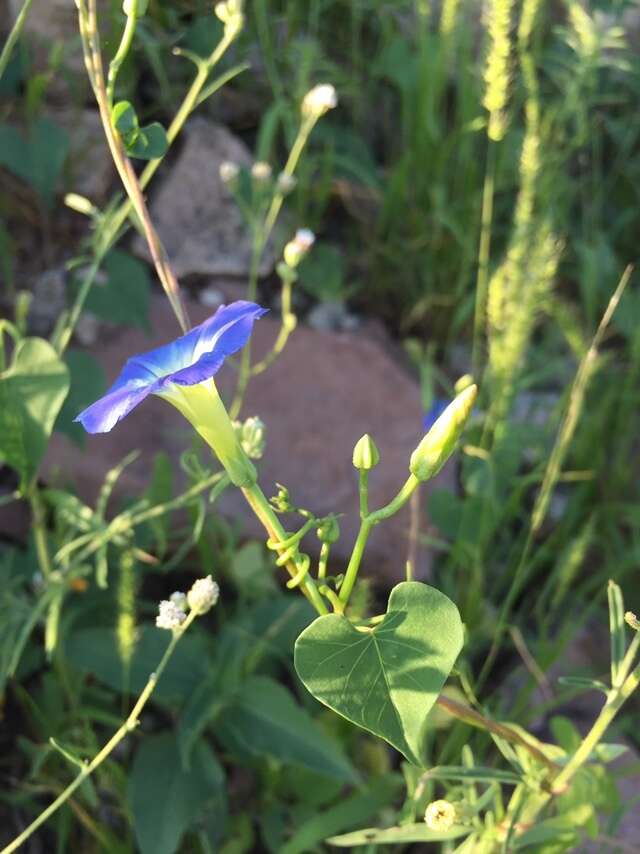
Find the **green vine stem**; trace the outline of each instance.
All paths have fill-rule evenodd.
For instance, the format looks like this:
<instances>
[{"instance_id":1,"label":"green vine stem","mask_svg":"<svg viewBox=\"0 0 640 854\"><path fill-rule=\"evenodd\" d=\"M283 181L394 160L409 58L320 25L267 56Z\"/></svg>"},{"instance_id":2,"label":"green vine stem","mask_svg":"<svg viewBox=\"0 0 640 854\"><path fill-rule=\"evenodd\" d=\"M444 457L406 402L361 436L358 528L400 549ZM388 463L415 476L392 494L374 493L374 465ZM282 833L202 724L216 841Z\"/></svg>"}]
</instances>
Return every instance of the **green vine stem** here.
<instances>
[{"instance_id":1,"label":"green vine stem","mask_svg":"<svg viewBox=\"0 0 640 854\"><path fill-rule=\"evenodd\" d=\"M254 483L248 486L242 487L242 491L249 505L267 532L272 543L277 545L277 554L284 555L288 548L286 543L288 536L273 509L258 484ZM320 594L314 581L307 573L301 578L302 556L297 553L287 558L284 565L292 579L296 579L303 593L320 615L328 614L328 610Z\"/></svg>"},{"instance_id":2,"label":"green vine stem","mask_svg":"<svg viewBox=\"0 0 640 854\"><path fill-rule=\"evenodd\" d=\"M360 527L349 563L346 570L344 580L340 588L339 598L342 612L346 607L355 584L366 545L372 529L383 520L387 519L399 511L410 498L420 482L412 473L392 501L383 507L364 516L361 521Z\"/></svg>"},{"instance_id":3,"label":"green vine stem","mask_svg":"<svg viewBox=\"0 0 640 854\"><path fill-rule=\"evenodd\" d=\"M199 614L195 611L191 611L180 628L175 630L171 640L155 672L151 674L145 687L140 695L128 717L116 732L90 762L86 764L75 778L55 800L17 837L10 844L4 848L0 854L12 854L43 824L61 807L82 784L108 757L123 739L138 726L140 715L156 686L172 655L179 640L190 625Z\"/></svg>"}]
</instances>

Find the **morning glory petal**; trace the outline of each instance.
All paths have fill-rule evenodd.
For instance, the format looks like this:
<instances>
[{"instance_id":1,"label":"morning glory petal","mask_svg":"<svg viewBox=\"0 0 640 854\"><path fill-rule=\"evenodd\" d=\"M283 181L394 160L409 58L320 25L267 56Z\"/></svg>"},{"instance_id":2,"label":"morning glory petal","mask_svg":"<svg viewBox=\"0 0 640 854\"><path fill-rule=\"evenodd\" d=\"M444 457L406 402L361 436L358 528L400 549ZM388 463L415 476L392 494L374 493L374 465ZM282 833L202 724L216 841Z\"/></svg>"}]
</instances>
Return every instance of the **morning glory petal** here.
<instances>
[{"instance_id":1,"label":"morning glory petal","mask_svg":"<svg viewBox=\"0 0 640 854\"><path fill-rule=\"evenodd\" d=\"M157 381L146 385L135 385L131 383L122 383L119 378L105 395L78 415L74 420L81 423L87 432L91 434L108 432L134 408L146 398L158 385Z\"/></svg>"},{"instance_id":2,"label":"morning glory petal","mask_svg":"<svg viewBox=\"0 0 640 854\"><path fill-rule=\"evenodd\" d=\"M192 364L167 376L163 382L164 387L168 381L183 385L194 385L212 377L217 373L227 357L241 349L246 343L251 334L254 321L267 311L254 303L241 301L219 310L211 320L218 321L214 330L213 324L207 329L202 331L200 340L194 350L194 354L203 353Z\"/></svg>"},{"instance_id":3,"label":"morning glory petal","mask_svg":"<svg viewBox=\"0 0 640 854\"><path fill-rule=\"evenodd\" d=\"M221 306L213 316L184 335L167 344L129 359L115 382L102 398L82 412L75 420L81 422L89 433L108 432L135 407L150 394L163 392L172 382L181 385L195 385L215 375L227 357L244 346L251 333L254 321L267 311L253 302L238 301L226 306Z\"/></svg>"}]
</instances>

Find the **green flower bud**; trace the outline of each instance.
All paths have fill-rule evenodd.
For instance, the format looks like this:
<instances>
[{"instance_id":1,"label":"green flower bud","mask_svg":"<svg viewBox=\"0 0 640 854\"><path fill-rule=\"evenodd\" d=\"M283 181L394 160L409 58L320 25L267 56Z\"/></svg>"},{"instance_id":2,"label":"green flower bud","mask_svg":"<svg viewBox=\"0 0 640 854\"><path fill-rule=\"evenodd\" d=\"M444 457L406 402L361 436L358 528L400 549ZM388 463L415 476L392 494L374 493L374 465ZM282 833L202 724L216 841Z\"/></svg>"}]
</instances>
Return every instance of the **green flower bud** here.
<instances>
[{"instance_id":1,"label":"green flower bud","mask_svg":"<svg viewBox=\"0 0 640 854\"><path fill-rule=\"evenodd\" d=\"M434 477L442 468L453 452L457 442L470 415L477 396L477 386L473 384L459 394L436 421L413 453L410 460L410 472L420 481L425 481Z\"/></svg>"},{"instance_id":2,"label":"green flower bud","mask_svg":"<svg viewBox=\"0 0 640 854\"><path fill-rule=\"evenodd\" d=\"M281 484L276 484L278 487L278 491L277 495L271 498L271 504L277 512L283 513L292 512L295 510L295 506L291 502L289 490Z\"/></svg>"},{"instance_id":3,"label":"green flower bud","mask_svg":"<svg viewBox=\"0 0 640 854\"><path fill-rule=\"evenodd\" d=\"M137 0L136 9L136 18L139 18L145 15L148 5L148 0ZM122 8L124 13L127 17L131 17L133 10L133 4L132 0L123 0L123 4Z\"/></svg>"},{"instance_id":4,"label":"green flower bud","mask_svg":"<svg viewBox=\"0 0 640 854\"><path fill-rule=\"evenodd\" d=\"M355 468L362 471L368 471L375 467L380 461L380 454L374 441L369 434L365 434L359 439L354 448L352 461Z\"/></svg>"},{"instance_id":5,"label":"green flower bud","mask_svg":"<svg viewBox=\"0 0 640 854\"><path fill-rule=\"evenodd\" d=\"M322 543L333 544L339 539L340 533L339 523L333 515L322 520L317 530L317 537Z\"/></svg>"},{"instance_id":6,"label":"green flower bud","mask_svg":"<svg viewBox=\"0 0 640 854\"><path fill-rule=\"evenodd\" d=\"M456 381L454 389L456 396L469 387L473 384L473 378L471 374L465 374Z\"/></svg>"},{"instance_id":7,"label":"green flower bud","mask_svg":"<svg viewBox=\"0 0 640 854\"><path fill-rule=\"evenodd\" d=\"M234 429L242 447L245 452L250 459L260 459L263 455L266 442L266 430L264 422L257 416L247 418L244 422L233 421Z\"/></svg>"}]
</instances>

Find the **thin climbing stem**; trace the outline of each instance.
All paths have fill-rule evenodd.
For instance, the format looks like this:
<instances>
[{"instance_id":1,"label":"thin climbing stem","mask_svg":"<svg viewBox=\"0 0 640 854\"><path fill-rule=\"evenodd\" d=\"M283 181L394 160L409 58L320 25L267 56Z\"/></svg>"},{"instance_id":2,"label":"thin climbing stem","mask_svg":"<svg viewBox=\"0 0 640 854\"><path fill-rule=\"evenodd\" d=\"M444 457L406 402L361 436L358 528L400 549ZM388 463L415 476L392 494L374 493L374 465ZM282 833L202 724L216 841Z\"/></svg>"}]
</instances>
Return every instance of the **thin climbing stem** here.
<instances>
[{"instance_id":1,"label":"thin climbing stem","mask_svg":"<svg viewBox=\"0 0 640 854\"><path fill-rule=\"evenodd\" d=\"M86 764L75 778L55 800L20 834L9 845L4 848L0 854L12 854L67 801L71 796L93 773L109 756L125 737L137 727L141 713L152 694L175 649L178 642L187 629L197 616L197 612L192 611L188 615L182 626L174 631L173 636L155 672L151 674L146 685L127 718L116 732L90 762Z\"/></svg>"}]
</instances>

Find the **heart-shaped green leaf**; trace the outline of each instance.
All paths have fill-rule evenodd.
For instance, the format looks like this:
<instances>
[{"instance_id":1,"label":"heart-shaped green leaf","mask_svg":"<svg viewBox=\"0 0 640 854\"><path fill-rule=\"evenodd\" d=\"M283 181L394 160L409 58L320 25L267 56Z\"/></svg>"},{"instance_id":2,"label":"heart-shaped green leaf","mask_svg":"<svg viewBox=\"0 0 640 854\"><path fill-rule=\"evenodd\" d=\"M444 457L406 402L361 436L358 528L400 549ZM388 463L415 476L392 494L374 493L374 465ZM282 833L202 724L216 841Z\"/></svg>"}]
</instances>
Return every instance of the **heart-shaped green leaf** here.
<instances>
[{"instance_id":1,"label":"heart-shaped green leaf","mask_svg":"<svg viewBox=\"0 0 640 854\"><path fill-rule=\"evenodd\" d=\"M455 662L463 643L462 625L457 607L438 590L418 582L404 582L392 589L385 618L373 628L356 628L346 617L336 614L319 617L299 635L295 648L295 668L301 680L316 699L357 725L385 739L415 764L422 765L425 721Z\"/></svg>"}]
</instances>

